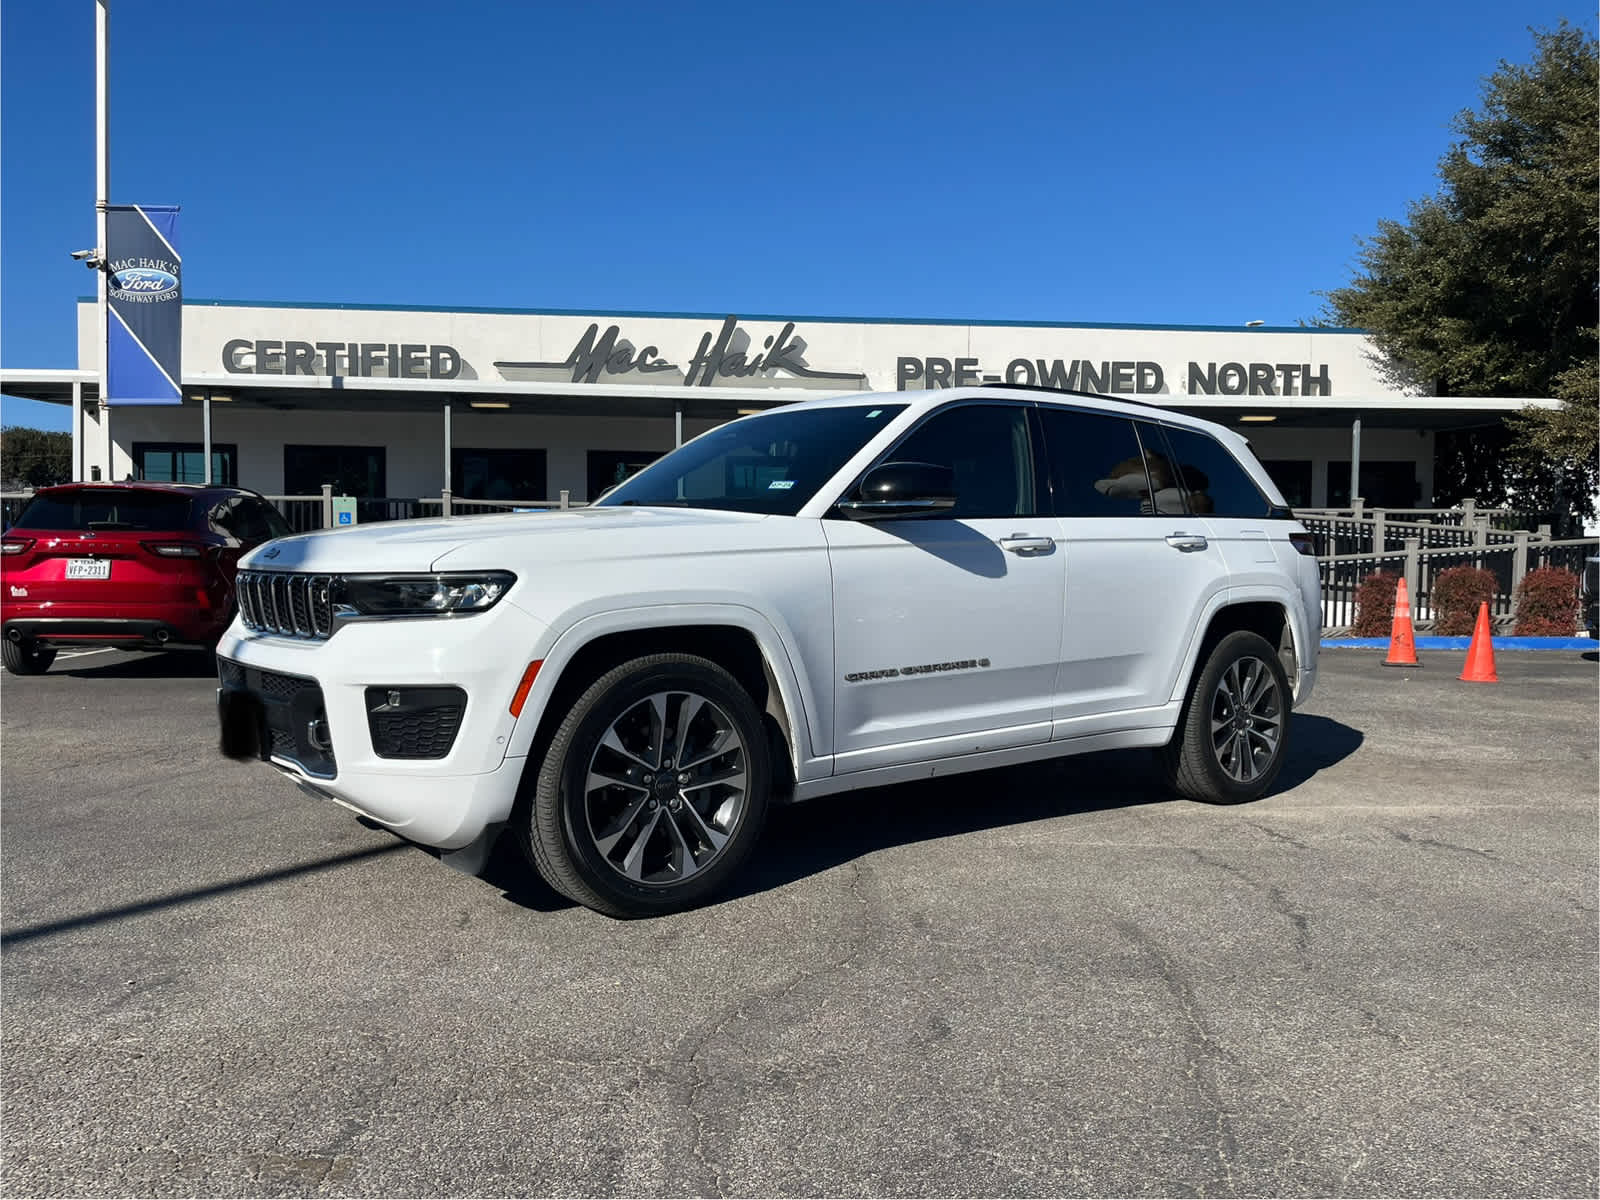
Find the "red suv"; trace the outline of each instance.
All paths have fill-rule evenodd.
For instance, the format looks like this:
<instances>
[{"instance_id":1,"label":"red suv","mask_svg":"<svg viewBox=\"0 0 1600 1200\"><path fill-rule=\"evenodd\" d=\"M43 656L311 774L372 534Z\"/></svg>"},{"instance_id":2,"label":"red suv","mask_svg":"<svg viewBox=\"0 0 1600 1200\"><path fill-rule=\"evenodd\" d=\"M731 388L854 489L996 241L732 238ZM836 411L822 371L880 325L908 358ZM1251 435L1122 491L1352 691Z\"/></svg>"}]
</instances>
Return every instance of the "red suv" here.
<instances>
[{"instance_id":1,"label":"red suv","mask_svg":"<svg viewBox=\"0 0 1600 1200\"><path fill-rule=\"evenodd\" d=\"M130 482L126 483L77 483L39 489L4 534L0 546L0 646L6 671L23 676L47 671L60 646L96 644L134 649L213 644L232 619L234 577L239 557L261 543L293 532L273 506L257 493L232 487Z\"/></svg>"}]
</instances>

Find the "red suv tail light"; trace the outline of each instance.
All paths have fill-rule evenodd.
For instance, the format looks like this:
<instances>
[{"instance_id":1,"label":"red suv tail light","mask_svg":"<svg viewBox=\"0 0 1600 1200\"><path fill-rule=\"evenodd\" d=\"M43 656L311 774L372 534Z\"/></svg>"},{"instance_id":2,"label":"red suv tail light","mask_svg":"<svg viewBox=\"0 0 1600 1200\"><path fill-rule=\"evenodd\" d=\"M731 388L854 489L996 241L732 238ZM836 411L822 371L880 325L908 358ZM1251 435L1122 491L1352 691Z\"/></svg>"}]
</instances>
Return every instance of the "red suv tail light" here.
<instances>
[{"instance_id":1,"label":"red suv tail light","mask_svg":"<svg viewBox=\"0 0 1600 1200\"><path fill-rule=\"evenodd\" d=\"M174 541L142 541L141 545L155 555L168 558L200 558L203 547L197 543Z\"/></svg>"},{"instance_id":2,"label":"red suv tail light","mask_svg":"<svg viewBox=\"0 0 1600 1200\"><path fill-rule=\"evenodd\" d=\"M22 537L7 537L0 544L0 554L7 557L21 554L28 550L34 543L35 539Z\"/></svg>"},{"instance_id":3,"label":"red suv tail light","mask_svg":"<svg viewBox=\"0 0 1600 1200\"><path fill-rule=\"evenodd\" d=\"M1289 541L1301 555L1315 557L1316 552L1314 536L1310 533L1296 532L1289 534Z\"/></svg>"}]
</instances>

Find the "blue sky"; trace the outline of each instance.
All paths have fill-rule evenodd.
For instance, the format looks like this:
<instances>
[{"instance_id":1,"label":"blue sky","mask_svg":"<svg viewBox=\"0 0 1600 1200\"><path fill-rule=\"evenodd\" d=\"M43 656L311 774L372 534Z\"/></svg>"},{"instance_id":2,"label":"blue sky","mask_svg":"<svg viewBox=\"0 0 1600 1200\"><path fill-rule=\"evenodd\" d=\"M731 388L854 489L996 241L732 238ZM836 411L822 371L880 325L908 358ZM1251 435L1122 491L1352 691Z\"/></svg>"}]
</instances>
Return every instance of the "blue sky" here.
<instances>
[{"instance_id":1,"label":"blue sky","mask_svg":"<svg viewBox=\"0 0 1600 1200\"><path fill-rule=\"evenodd\" d=\"M1477 103L1481 79L1501 61L1531 57L1529 28L1594 17L1559 0L1423 0L1312 5L1256 3L821 0L805 6L714 3L300 0L246 6L207 0L112 0L112 201L181 204L185 294L192 298L581 309L1170 324L1292 324L1320 312L1319 292L1348 281L1358 238L1433 188L1453 113ZM94 0L9 0L0 11L0 356L6 367L75 367L74 301L93 279L67 252L94 244ZM66 409L6 399L3 422L66 429Z\"/></svg>"}]
</instances>

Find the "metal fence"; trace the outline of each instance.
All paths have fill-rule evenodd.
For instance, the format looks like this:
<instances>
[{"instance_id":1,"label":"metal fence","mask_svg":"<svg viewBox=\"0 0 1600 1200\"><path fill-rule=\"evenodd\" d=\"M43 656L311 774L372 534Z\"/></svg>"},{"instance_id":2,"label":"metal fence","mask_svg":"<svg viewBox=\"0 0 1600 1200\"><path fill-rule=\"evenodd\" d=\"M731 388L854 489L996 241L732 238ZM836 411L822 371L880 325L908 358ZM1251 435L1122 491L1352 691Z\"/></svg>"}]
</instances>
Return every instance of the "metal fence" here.
<instances>
[{"instance_id":1,"label":"metal fence","mask_svg":"<svg viewBox=\"0 0 1600 1200\"><path fill-rule=\"evenodd\" d=\"M1402 519L1414 514L1404 511L1373 509L1359 514L1343 513L1335 514L1322 510L1296 510L1295 515L1313 535L1318 556L1381 553L1403 549L1408 540L1415 540L1425 549L1448 549L1481 546L1509 545L1514 543L1518 530L1498 527L1490 514L1478 512L1468 520L1436 521L1428 517L1418 520ZM1550 524L1542 524L1531 531L1547 538L1551 536Z\"/></svg>"},{"instance_id":2,"label":"metal fence","mask_svg":"<svg viewBox=\"0 0 1600 1200\"><path fill-rule=\"evenodd\" d=\"M564 490L555 499L518 499L496 500L461 499L446 490L438 497L401 498L397 497L363 498L356 499L356 519L361 524L429 517L479 515L513 512L529 512L580 507L585 505L571 501L569 492ZM269 495L265 497L277 508L297 533L335 526L332 486L325 484L320 494L304 495Z\"/></svg>"},{"instance_id":3,"label":"metal fence","mask_svg":"<svg viewBox=\"0 0 1600 1200\"><path fill-rule=\"evenodd\" d=\"M1409 539L1402 550L1319 557L1322 581L1324 635L1349 631L1357 617L1356 595L1361 583L1370 576L1384 571L1406 578L1415 623L1419 628L1433 622L1432 593L1435 578L1446 569L1464 566L1488 570L1496 576L1496 591L1490 606L1491 616L1498 626L1507 627L1515 620L1516 589L1529 571L1548 566L1562 568L1582 578L1586 559L1600 553L1600 538L1549 540L1540 535L1521 532L1508 544L1424 548L1417 539Z\"/></svg>"}]
</instances>

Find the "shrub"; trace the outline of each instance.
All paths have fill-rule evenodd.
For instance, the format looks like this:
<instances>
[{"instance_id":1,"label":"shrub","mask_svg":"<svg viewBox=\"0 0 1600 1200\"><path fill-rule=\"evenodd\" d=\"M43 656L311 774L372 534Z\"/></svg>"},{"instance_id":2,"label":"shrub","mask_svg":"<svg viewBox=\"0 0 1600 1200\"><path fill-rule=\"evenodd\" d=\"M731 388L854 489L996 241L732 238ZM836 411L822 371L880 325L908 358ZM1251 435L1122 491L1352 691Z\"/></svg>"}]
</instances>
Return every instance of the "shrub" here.
<instances>
[{"instance_id":1,"label":"shrub","mask_svg":"<svg viewBox=\"0 0 1600 1200\"><path fill-rule=\"evenodd\" d=\"M1363 578L1356 591L1356 614L1352 632L1355 637L1386 637L1391 633L1394 604L1400 575L1392 572L1379 572Z\"/></svg>"},{"instance_id":2,"label":"shrub","mask_svg":"<svg viewBox=\"0 0 1600 1200\"><path fill-rule=\"evenodd\" d=\"M1554 567L1544 567L1528 573L1518 585L1515 636L1574 636L1577 631L1579 609L1577 576L1568 570Z\"/></svg>"},{"instance_id":3,"label":"shrub","mask_svg":"<svg viewBox=\"0 0 1600 1200\"><path fill-rule=\"evenodd\" d=\"M1493 572L1484 569L1463 566L1445 569L1434 578L1429 596L1434 622L1434 633L1443 636L1472 635L1481 603L1492 603L1497 591L1497 579Z\"/></svg>"}]
</instances>

